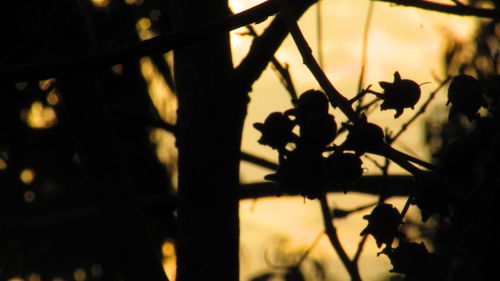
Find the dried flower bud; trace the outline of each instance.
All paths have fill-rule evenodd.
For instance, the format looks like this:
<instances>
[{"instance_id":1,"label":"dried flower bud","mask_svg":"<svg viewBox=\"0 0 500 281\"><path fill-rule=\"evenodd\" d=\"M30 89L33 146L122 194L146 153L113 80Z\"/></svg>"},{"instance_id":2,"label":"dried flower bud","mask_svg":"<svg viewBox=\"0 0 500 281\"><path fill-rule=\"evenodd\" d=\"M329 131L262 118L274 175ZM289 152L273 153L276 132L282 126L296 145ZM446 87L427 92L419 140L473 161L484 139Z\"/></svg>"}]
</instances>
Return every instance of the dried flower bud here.
<instances>
[{"instance_id":1,"label":"dried flower bud","mask_svg":"<svg viewBox=\"0 0 500 281\"><path fill-rule=\"evenodd\" d=\"M420 98L421 92L420 87L417 83L412 80L405 79L401 79L400 73L396 71L394 74L394 79L393 83L387 82L379 82L379 84L384 90L383 97L384 101L381 105L381 110L393 109L396 110L395 118L398 118L403 112L405 108L409 108L413 109L415 105Z\"/></svg>"}]
</instances>

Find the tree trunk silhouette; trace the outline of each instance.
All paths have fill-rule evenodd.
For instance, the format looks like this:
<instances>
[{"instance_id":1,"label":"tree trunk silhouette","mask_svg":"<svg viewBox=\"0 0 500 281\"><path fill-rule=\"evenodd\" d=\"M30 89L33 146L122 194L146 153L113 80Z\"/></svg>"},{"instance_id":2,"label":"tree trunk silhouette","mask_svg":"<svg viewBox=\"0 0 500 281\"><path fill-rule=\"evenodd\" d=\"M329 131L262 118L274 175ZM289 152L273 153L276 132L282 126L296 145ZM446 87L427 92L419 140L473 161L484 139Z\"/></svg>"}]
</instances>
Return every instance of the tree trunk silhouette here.
<instances>
[{"instance_id":1,"label":"tree trunk silhouette","mask_svg":"<svg viewBox=\"0 0 500 281\"><path fill-rule=\"evenodd\" d=\"M178 217L179 221L178 234L178 280L212 280L233 281L238 280L239 268L238 248L239 244L238 192L239 178L239 159L242 127L246 101L236 99L226 87L232 68L232 64L229 41L229 34L224 34L174 50L175 80L179 104L178 115L177 146L179 150L179 202ZM198 26L229 15L226 0L210 1L190 1L175 1L173 9L173 30L181 30L190 26Z\"/></svg>"}]
</instances>

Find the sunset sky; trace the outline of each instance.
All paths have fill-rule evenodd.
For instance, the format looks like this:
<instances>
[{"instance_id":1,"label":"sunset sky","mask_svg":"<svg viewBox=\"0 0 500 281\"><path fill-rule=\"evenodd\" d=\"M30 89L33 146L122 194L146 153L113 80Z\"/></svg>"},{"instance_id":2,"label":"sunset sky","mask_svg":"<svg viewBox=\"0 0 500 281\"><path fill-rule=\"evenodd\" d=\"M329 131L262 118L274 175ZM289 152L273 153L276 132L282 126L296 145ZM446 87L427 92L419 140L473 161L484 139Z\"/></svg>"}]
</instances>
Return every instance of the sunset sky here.
<instances>
[{"instance_id":1,"label":"sunset sky","mask_svg":"<svg viewBox=\"0 0 500 281\"><path fill-rule=\"evenodd\" d=\"M439 84L434 77L444 78L442 56L446 41L445 34L452 34L456 39L467 41L477 24L473 18L453 16L411 8L401 7L376 2L369 35L365 84L373 84L372 90L381 90L378 81L392 81L394 72L398 70L403 78L414 80L418 83L432 82L422 86L422 96L416 109ZM291 247L305 248L311 243L322 229L321 216L317 202L296 197L282 199L262 199L255 201L248 200L241 203L241 280L246 280L269 269L264 260L264 252L269 249L279 236L289 237ZM324 70L337 89L348 98L356 94L360 67L363 31L369 0L325 0L321 2L322 12ZM242 150L276 161L277 153L269 148L258 144L259 132L253 128L252 123L263 121L272 111L283 111L291 107L289 96L270 67L253 87L244 133ZM301 57L289 36L276 55L283 64L288 62L298 93L319 86L302 62ZM386 256L376 257L377 249L373 240L369 239L359 267L365 280L373 280L388 271L391 267ZM362 213L336 223L343 243L348 252L352 255L360 238L359 234L365 225ZM349 280L347 275L325 237L310 255L322 260L327 267L328 274L336 280ZM423 144L422 127L418 122L394 145L399 149L423 159L430 158ZM300 26L314 52L317 50L316 7L312 6L299 22ZM394 111L375 112L369 117L370 121L397 131L403 122L412 116L412 111L407 111L397 120L393 119ZM349 208L377 200L367 196L334 194L329 197L332 206ZM238 36L244 29L232 31L232 42L235 66L246 53L251 40L249 36ZM250 164L242 163L242 182L262 181L265 174L270 172ZM242 11L262 1L250 1L232 0L230 4L234 12ZM433 104L444 109L438 115L447 116L444 104L446 91L442 91ZM378 173L377 169L365 161L366 173ZM256 26L260 34L269 23L272 18ZM338 122L345 119L340 112L330 109ZM400 209L405 201L395 199L390 202ZM405 173L395 166L392 173Z\"/></svg>"}]
</instances>

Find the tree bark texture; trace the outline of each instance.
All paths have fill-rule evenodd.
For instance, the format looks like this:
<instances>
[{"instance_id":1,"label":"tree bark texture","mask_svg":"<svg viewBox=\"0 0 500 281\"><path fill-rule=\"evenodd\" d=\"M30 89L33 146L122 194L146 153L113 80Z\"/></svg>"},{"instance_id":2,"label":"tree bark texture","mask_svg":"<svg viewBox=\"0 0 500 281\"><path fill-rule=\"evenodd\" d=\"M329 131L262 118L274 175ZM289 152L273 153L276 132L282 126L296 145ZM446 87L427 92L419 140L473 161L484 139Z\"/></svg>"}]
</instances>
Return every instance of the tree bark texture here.
<instances>
[{"instance_id":1,"label":"tree bark texture","mask_svg":"<svg viewBox=\"0 0 500 281\"><path fill-rule=\"evenodd\" d=\"M239 277L239 228L238 205L239 166L241 135L247 100L241 99L226 89L227 81L233 68L229 42L229 33L200 41L174 50L174 67L176 88L179 102L178 117L177 146L179 150L179 170L178 249L178 270L177 277L179 281L209 280L236 281ZM173 1L172 16L174 30L180 30L195 26L199 26L228 15L228 9L226 0L208 1L186 0L188 1Z\"/></svg>"}]
</instances>

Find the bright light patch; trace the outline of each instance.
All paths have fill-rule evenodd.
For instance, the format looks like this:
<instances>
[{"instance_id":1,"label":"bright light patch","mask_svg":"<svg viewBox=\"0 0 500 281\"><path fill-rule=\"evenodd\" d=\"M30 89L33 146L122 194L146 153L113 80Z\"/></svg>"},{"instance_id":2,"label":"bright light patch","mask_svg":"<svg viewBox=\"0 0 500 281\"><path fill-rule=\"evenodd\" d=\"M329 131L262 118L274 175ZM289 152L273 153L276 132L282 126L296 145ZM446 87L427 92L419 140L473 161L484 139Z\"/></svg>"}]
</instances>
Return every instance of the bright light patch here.
<instances>
[{"instance_id":1,"label":"bright light patch","mask_svg":"<svg viewBox=\"0 0 500 281\"><path fill-rule=\"evenodd\" d=\"M57 117L55 112L53 108L49 106L44 106L41 102L37 101L32 104L32 106L28 111L21 114L21 117L26 120L27 124L31 127L35 129L45 129L51 127L57 123Z\"/></svg>"},{"instance_id":2,"label":"bright light patch","mask_svg":"<svg viewBox=\"0 0 500 281\"><path fill-rule=\"evenodd\" d=\"M76 281L84 281L86 278L86 273L84 269L80 268L79 268L74 271L73 276Z\"/></svg>"},{"instance_id":3,"label":"bright light patch","mask_svg":"<svg viewBox=\"0 0 500 281\"><path fill-rule=\"evenodd\" d=\"M104 7L108 6L109 2L109 0L92 0L92 3L97 7Z\"/></svg>"},{"instance_id":4,"label":"bright light patch","mask_svg":"<svg viewBox=\"0 0 500 281\"><path fill-rule=\"evenodd\" d=\"M151 26L151 21L147 18L141 18L137 23L137 29L140 30L149 29Z\"/></svg>"},{"instance_id":5,"label":"bright light patch","mask_svg":"<svg viewBox=\"0 0 500 281\"><path fill-rule=\"evenodd\" d=\"M39 87L40 89L45 91L49 89L52 84L53 84L55 79L46 79L48 80L43 80L39 81Z\"/></svg>"},{"instance_id":6,"label":"bright light patch","mask_svg":"<svg viewBox=\"0 0 500 281\"><path fill-rule=\"evenodd\" d=\"M150 58L143 58L141 61L141 71L148 84L148 90L154 105L157 109L162 119L171 124L176 124L177 100L175 95L166 83L162 76L158 71ZM151 131L150 136L150 140L156 144L158 158L168 169L170 174L173 187L177 188L177 149L175 145L175 138L172 134L161 129L156 129ZM171 53L166 53L165 58L171 66L171 61L169 61Z\"/></svg>"},{"instance_id":7,"label":"bright light patch","mask_svg":"<svg viewBox=\"0 0 500 281\"><path fill-rule=\"evenodd\" d=\"M147 18L141 18L141 19L137 21L136 26L137 31L139 36L141 40L146 40L151 38L155 36L154 32L153 32L150 30L151 26L151 20Z\"/></svg>"},{"instance_id":8,"label":"bright light patch","mask_svg":"<svg viewBox=\"0 0 500 281\"><path fill-rule=\"evenodd\" d=\"M175 280L176 278L176 258L175 247L172 241L165 241L162 246L163 260L163 267L166 274L169 280Z\"/></svg>"},{"instance_id":9,"label":"bright light patch","mask_svg":"<svg viewBox=\"0 0 500 281\"><path fill-rule=\"evenodd\" d=\"M0 158L0 170L4 170L8 167L7 162L3 159Z\"/></svg>"},{"instance_id":10,"label":"bright light patch","mask_svg":"<svg viewBox=\"0 0 500 281\"><path fill-rule=\"evenodd\" d=\"M48 94L46 99L48 104L53 105L57 105L59 102L59 97L55 90L53 90Z\"/></svg>"},{"instance_id":11,"label":"bright light patch","mask_svg":"<svg viewBox=\"0 0 500 281\"><path fill-rule=\"evenodd\" d=\"M28 168L23 170L22 170L20 174L20 178L23 183L27 185L31 184L34 180L35 178L35 174L34 170Z\"/></svg>"},{"instance_id":12,"label":"bright light patch","mask_svg":"<svg viewBox=\"0 0 500 281\"><path fill-rule=\"evenodd\" d=\"M175 248L173 243L169 241L166 241L162 246L162 254L167 257L171 257L171 256L175 255Z\"/></svg>"},{"instance_id":13,"label":"bright light patch","mask_svg":"<svg viewBox=\"0 0 500 281\"><path fill-rule=\"evenodd\" d=\"M125 3L131 5L139 5L143 3L143 0L125 0Z\"/></svg>"}]
</instances>

